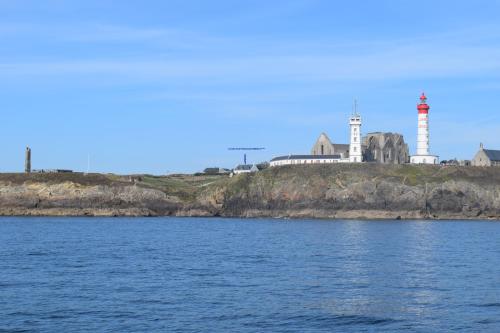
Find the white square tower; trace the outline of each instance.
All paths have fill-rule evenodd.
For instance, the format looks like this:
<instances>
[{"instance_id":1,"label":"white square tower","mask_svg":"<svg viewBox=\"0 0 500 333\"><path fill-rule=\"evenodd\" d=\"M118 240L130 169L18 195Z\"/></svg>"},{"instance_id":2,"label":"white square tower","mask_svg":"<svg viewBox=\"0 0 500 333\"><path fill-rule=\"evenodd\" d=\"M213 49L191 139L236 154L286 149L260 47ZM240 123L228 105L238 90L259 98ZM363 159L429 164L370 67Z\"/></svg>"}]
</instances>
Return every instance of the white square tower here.
<instances>
[{"instance_id":1,"label":"white square tower","mask_svg":"<svg viewBox=\"0 0 500 333\"><path fill-rule=\"evenodd\" d=\"M362 162L361 134L361 116L357 113L356 106L355 102L355 109L353 113L350 118L350 139L349 158L349 162L355 163Z\"/></svg>"}]
</instances>

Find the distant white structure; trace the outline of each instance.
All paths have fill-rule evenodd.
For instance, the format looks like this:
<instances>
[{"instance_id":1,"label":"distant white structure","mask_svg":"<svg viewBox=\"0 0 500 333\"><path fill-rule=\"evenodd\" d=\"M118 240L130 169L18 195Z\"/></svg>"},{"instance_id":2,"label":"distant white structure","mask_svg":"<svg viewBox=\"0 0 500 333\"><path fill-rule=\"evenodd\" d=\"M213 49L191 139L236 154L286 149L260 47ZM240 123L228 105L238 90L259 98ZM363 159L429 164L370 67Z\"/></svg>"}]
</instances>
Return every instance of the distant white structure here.
<instances>
[{"instance_id":1,"label":"distant white structure","mask_svg":"<svg viewBox=\"0 0 500 333\"><path fill-rule=\"evenodd\" d=\"M260 171L259 170L256 164L241 164L234 168L233 172L235 175L238 174L256 172Z\"/></svg>"},{"instance_id":2,"label":"distant white structure","mask_svg":"<svg viewBox=\"0 0 500 333\"><path fill-rule=\"evenodd\" d=\"M357 112L357 105L355 101L354 111L350 119L350 137L349 158L349 162L354 163L362 162L362 158L361 135L361 116Z\"/></svg>"},{"instance_id":3,"label":"distant white structure","mask_svg":"<svg viewBox=\"0 0 500 333\"><path fill-rule=\"evenodd\" d=\"M270 162L271 167L287 165L313 164L323 164L344 163L349 162L349 158L344 158L340 155L288 155L286 156L281 156L273 158Z\"/></svg>"},{"instance_id":4,"label":"distant white structure","mask_svg":"<svg viewBox=\"0 0 500 333\"><path fill-rule=\"evenodd\" d=\"M417 145L417 150L416 155L411 156L410 163L415 164L438 164L438 156L430 154L429 133L429 119L428 115L430 107L426 102L428 100L423 92L420 98L420 102L417 106L418 114L418 122Z\"/></svg>"}]
</instances>

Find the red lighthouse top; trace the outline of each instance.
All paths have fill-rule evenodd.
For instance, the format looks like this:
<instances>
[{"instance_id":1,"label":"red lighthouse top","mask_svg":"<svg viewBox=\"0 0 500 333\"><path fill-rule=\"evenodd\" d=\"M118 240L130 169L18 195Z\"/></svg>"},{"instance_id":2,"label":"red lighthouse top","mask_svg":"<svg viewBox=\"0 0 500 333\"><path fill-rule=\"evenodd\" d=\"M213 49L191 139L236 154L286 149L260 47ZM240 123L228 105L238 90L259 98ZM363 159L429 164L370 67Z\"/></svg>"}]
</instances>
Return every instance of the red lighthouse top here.
<instances>
[{"instance_id":1,"label":"red lighthouse top","mask_svg":"<svg viewBox=\"0 0 500 333\"><path fill-rule=\"evenodd\" d=\"M418 113L421 114L428 114L429 109L430 109L429 105L426 104L427 98L424 93L423 92L420 98L420 104L417 105Z\"/></svg>"}]
</instances>

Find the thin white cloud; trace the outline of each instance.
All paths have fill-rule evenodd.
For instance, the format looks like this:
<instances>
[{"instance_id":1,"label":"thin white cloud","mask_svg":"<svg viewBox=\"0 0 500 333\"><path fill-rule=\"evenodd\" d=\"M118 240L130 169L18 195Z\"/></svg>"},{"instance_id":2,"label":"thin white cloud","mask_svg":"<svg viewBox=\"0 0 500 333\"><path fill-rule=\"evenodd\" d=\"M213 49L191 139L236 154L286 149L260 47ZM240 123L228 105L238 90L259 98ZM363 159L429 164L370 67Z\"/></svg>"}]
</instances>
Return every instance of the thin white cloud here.
<instances>
[{"instance_id":1,"label":"thin white cloud","mask_svg":"<svg viewBox=\"0 0 500 333\"><path fill-rule=\"evenodd\" d=\"M419 52L419 48L412 46L396 47L364 55L354 56L319 55L309 54L274 56L237 57L216 59L207 59L195 57L191 59L140 60L132 59L127 60L119 59L91 60L32 62L21 63L17 62L4 62L0 64L2 76L11 75L55 76L62 75L96 75L110 78L123 77L150 79L186 78L238 82L261 80L288 80L292 79L310 81L369 80L450 77L466 75L500 74L500 47L491 46L470 47L450 46L440 47L436 45L429 54Z\"/></svg>"},{"instance_id":2,"label":"thin white cloud","mask_svg":"<svg viewBox=\"0 0 500 333\"><path fill-rule=\"evenodd\" d=\"M462 76L500 75L500 43L486 41L500 38L500 26L491 26L406 39L367 41L357 41L349 43L333 41L279 40L272 45L271 40L246 38L239 40L215 37L197 33L161 28L141 28L96 24L86 24L65 29L54 26L38 29L39 34L53 34L58 38L83 43L102 41L120 41L133 48L133 43L139 41L158 47L158 52L146 51L126 56L114 52L112 47L98 58L82 57L71 54L52 56L47 60L47 56L33 55L30 61L8 61L4 56L0 66L0 77L23 79L27 77L55 78L63 76L87 76L99 81L121 82L152 81L179 82L197 80L208 83L223 82L237 84L252 82L301 82L308 85L312 82L335 83L350 81L442 78ZM20 31L33 30L37 27L0 25L0 31L11 31L18 27ZM183 49L181 53L167 51Z\"/></svg>"}]
</instances>

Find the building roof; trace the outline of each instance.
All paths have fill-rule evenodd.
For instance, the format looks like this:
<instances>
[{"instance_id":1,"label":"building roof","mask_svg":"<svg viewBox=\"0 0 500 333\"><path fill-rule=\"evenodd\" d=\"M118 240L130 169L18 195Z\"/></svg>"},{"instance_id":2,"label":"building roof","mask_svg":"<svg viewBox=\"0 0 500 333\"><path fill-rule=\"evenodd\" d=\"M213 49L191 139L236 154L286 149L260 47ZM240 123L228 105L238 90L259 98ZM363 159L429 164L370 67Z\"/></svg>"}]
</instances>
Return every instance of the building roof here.
<instances>
[{"instance_id":1,"label":"building roof","mask_svg":"<svg viewBox=\"0 0 500 333\"><path fill-rule=\"evenodd\" d=\"M252 164L241 164L237 166L234 170L251 170L254 165Z\"/></svg>"},{"instance_id":2,"label":"building roof","mask_svg":"<svg viewBox=\"0 0 500 333\"><path fill-rule=\"evenodd\" d=\"M334 148L334 152L337 152L339 150L345 151L349 151L350 145L348 144L332 144Z\"/></svg>"},{"instance_id":3,"label":"building roof","mask_svg":"<svg viewBox=\"0 0 500 333\"><path fill-rule=\"evenodd\" d=\"M342 155L336 154L334 155L289 155L276 157L271 160L271 162L276 161L286 160L297 159L312 159L316 160L327 159L340 159Z\"/></svg>"},{"instance_id":4,"label":"building roof","mask_svg":"<svg viewBox=\"0 0 500 333\"><path fill-rule=\"evenodd\" d=\"M318 138L317 141L318 141L322 138L323 138L327 141L331 143L331 141L327 134L324 132L322 132Z\"/></svg>"},{"instance_id":5,"label":"building roof","mask_svg":"<svg viewBox=\"0 0 500 333\"><path fill-rule=\"evenodd\" d=\"M206 173L229 173L230 171L229 169L217 167L208 167L210 168L205 168L203 172Z\"/></svg>"},{"instance_id":6,"label":"building roof","mask_svg":"<svg viewBox=\"0 0 500 333\"><path fill-rule=\"evenodd\" d=\"M485 149L482 151L484 151L488 158L492 161L500 161L500 150L493 150Z\"/></svg>"}]
</instances>

